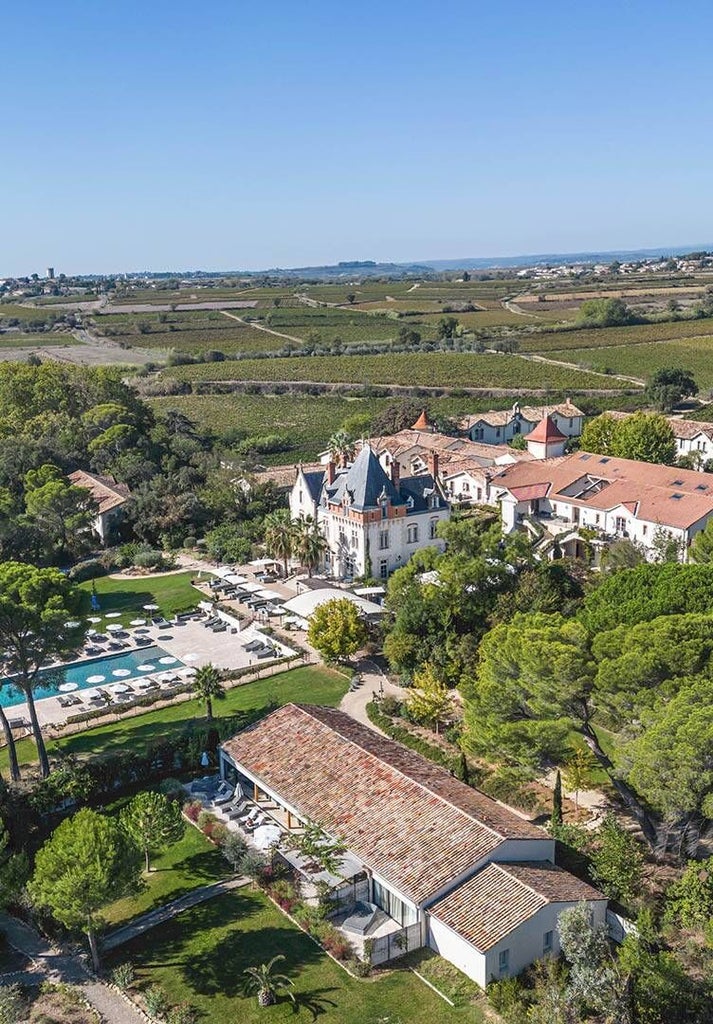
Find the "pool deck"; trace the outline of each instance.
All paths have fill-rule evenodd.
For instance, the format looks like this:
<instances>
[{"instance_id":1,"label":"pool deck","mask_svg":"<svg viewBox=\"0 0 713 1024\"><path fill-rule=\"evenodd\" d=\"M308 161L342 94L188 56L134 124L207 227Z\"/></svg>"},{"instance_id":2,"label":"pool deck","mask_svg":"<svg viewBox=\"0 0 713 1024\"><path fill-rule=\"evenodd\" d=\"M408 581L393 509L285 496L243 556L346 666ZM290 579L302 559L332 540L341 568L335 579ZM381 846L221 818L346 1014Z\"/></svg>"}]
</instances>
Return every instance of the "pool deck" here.
<instances>
[{"instance_id":1,"label":"pool deck","mask_svg":"<svg viewBox=\"0 0 713 1024\"><path fill-rule=\"evenodd\" d=\"M137 680L173 671L180 672L182 667L199 667L210 663L221 669L232 670L254 665L269 666L273 662L269 659L258 660L241 646L259 635L281 649L284 654L295 653L278 638L259 633L256 624L247 625L233 634L229 626L224 632L214 633L199 620L190 620L160 627L149 626L139 635L132 629L126 630L131 636L142 635L185 664L173 666L156 664L156 672L138 674L125 679L108 679L99 688L110 687L113 682L121 682L133 686ZM35 702L40 725L60 724L72 716L95 707L86 701L67 708L61 706L57 697L48 697ZM27 702L7 707L8 718L23 719L30 723ZM102 660L99 656L78 659L72 664ZM117 653L127 653L128 649L136 649L135 644L130 642L130 648L120 652L107 651L105 656ZM79 689L71 692L82 699L83 690Z\"/></svg>"}]
</instances>

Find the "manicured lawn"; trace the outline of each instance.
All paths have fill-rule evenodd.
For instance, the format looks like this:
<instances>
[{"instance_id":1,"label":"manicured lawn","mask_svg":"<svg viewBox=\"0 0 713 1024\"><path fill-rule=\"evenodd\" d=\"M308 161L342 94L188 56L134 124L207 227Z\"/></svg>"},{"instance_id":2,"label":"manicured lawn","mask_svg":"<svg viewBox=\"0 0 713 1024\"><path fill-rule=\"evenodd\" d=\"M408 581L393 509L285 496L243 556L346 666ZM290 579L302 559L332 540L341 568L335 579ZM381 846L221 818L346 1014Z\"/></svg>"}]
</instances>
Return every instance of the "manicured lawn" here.
<instances>
[{"instance_id":1,"label":"manicured lawn","mask_svg":"<svg viewBox=\"0 0 713 1024\"><path fill-rule=\"evenodd\" d=\"M228 867L219 850L194 827L186 823L183 839L152 860L152 871L143 877L145 885L138 893L115 902L103 910L103 915L110 926L116 927L135 917L170 901L200 886L207 885L219 880L229 873Z\"/></svg>"},{"instance_id":2,"label":"manicured lawn","mask_svg":"<svg viewBox=\"0 0 713 1024\"><path fill-rule=\"evenodd\" d=\"M140 751L177 731L181 731L197 719L204 719L204 707L195 699L110 724L100 726L48 744L50 755L58 750L78 755L98 755L125 750ZM348 686L345 676L324 667L315 665L296 668L265 679L238 686L227 693L225 700L214 703L216 717L233 714L239 711L261 707L273 701L280 704L296 701L334 706L338 705ZM17 743L18 757L21 763L34 762L36 754L33 740L25 739ZM0 768L7 769L7 752L3 749L0 753Z\"/></svg>"},{"instance_id":3,"label":"manicured lawn","mask_svg":"<svg viewBox=\"0 0 713 1024\"><path fill-rule=\"evenodd\" d=\"M153 576L141 576L119 579L104 577L82 583L80 587L85 593L84 614L91 614L90 599L93 583L100 605L99 614L115 611L122 612L121 618L114 620L125 625L133 618L159 614L158 612L148 613L142 608L146 603L159 605L160 613L167 617L195 607L201 598L200 592L191 586L191 581L197 574L191 571L181 573Z\"/></svg>"},{"instance_id":4,"label":"manicured lawn","mask_svg":"<svg viewBox=\"0 0 713 1024\"><path fill-rule=\"evenodd\" d=\"M335 1024L441 1024L460 1021L481 1024L483 1018L477 1007L452 1008L421 982L403 965L376 979L357 980L350 977L260 893L246 887L221 896L184 913L112 953L108 965L129 960L135 965L140 986L162 985L172 1003L188 1002L200 1010L202 1020L256 1024L267 1021L308 1020L317 1017ZM242 995L243 971L248 967L267 961L280 952L287 958L281 968L293 978L297 1009L283 996L275 1007L259 1009L256 998Z\"/></svg>"}]
</instances>

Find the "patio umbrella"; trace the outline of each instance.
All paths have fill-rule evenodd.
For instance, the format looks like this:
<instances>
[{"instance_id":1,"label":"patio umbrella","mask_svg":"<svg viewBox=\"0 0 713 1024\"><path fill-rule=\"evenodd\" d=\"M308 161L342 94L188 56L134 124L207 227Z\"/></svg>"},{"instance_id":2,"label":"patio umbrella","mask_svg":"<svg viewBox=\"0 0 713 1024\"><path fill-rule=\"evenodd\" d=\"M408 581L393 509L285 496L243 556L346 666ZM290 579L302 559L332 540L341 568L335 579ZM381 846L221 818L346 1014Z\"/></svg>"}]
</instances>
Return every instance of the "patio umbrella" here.
<instances>
[{"instance_id":1,"label":"patio umbrella","mask_svg":"<svg viewBox=\"0 0 713 1024\"><path fill-rule=\"evenodd\" d=\"M199 659L200 655L194 652L183 654L182 659L184 662L190 662L195 661Z\"/></svg>"},{"instance_id":2,"label":"patio umbrella","mask_svg":"<svg viewBox=\"0 0 713 1024\"><path fill-rule=\"evenodd\" d=\"M88 676L86 681L91 684L97 684L106 681L106 676L99 674Z\"/></svg>"},{"instance_id":3,"label":"patio umbrella","mask_svg":"<svg viewBox=\"0 0 713 1024\"><path fill-rule=\"evenodd\" d=\"M148 603L143 606L144 611L145 610L150 611L155 611L159 609L158 605L154 603Z\"/></svg>"},{"instance_id":4,"label":"patio umbrella","mask_svg":"<svg viewBox=\"0 0 713 1024\"><path fill-rule=\"evenodd\" d=\"M113 683L109 688L112 692L119 693L127 692L131 689L127 684L123 683Z\"/></svg>"},{"instance_id":5,"label":"patio umbrella","mask_svg":"<svg viewBox=\"0 0 713 1024\"><path fill-rule=\"evenodd\" d=\"M106 627L107 632L119 632L123 630L123 627L119 624L111 624Z\"/></svg>"},{"instance_id":6,"label":"patio umbrella","mask_svg":"<svg viewBox=\"0 0 713 1024\"><path fill-rule=\"evenodd\" d=\"M156 666L152 664L146 663L147 664L142 664L138 666L138 670L144 672L151 672L155 670Z\"/></svg>"},{"instance_id":7,"label":"patio umbrella","mask_svg":"<svg viewBox=\"0 0 713 1024\"><path fill-rule=\"evenodd\" d=\"M145 626L146 620L142 618L137 618L130 621L130 626Z\"/></svg>"},{"instance_id":8,"label":"patio umbrella","mask_svg":"<svg viewBox=\"0 0 713 1024\"><path fill-rule=\"evenodd\" d=\"M281 835L281 829L275 824L265 824L256 828L253 834L253 841L255 845L259 850L266 851L277 843Z\"/></svg>"},{"instance_id":9,"label":"patio umbrella","mask_svg":"<svg viewBox=\"0 0 713 1024\"><path fill-rule=\"evenodd\" d=\"M118 677L127 677L131 675L130 670L125 668L120 668L112 671L112 675Z\"/></svg>"},{"instance_id":10,"label":"patio umbrella","mask_svg":"<svg viewBox=\"0 0 713 1024\"><path fill-rule=\"evenodd\" d=\"M74 682L66 682L59 685L58 690L62 692L69 692L78 689L78 684Z\"/></svg>"},{"instance_id":11,"label":"patio umbrella","mask_svg":"<svg viewBox=\"0 0 713 1024\"><path fill-rule=\"evenodd\" d=\"M105 618L117 618L121 616L121 612L117 611L111 611L113 612L105 613Z\"/></svg>"},{"instance_id":12,"label":"patio umbrella","mask_svg":"<svg viewBox=\"0 0 713 1024\"><path fill-rule=\"evenodd\" d=\"M90 616L88 619L89 622L94 624L98 624L102 621L101 617L95 616Z\"/></svg>"},{"instance_id":13,"label":"patio umbrella","mask_svg":"<svg viewBox=\"0 0 713 1024\"><path fill-rule=\"evenodd\" d=\"M190 677L196 675L197 669L193 667L189 667L181 670L180 674L185 677Z\"/></svg>"},{"instance_id":14,"label":"patio umbrella","mask_svg":"<svg viewBox=\"0 0 713 1024\"><path fill-rule=\"evenodd\" d=\"M167 665L170 664L174 664L179 660L175 657L171 656L160 657L159 662L161 664Z\"/></svg>"},{"instance_id":15,"label":"patio umbrella","mask_svg":"<svg viewBox=\"0 0 713 1024\"><path fill-rule=\"evenodd\" d=\"M71 620L73 621L68 621L64 624L66 628L70 628L71 629L79 627L81 624L80 622L76 620Z\"/></svg>"}]
</instances>

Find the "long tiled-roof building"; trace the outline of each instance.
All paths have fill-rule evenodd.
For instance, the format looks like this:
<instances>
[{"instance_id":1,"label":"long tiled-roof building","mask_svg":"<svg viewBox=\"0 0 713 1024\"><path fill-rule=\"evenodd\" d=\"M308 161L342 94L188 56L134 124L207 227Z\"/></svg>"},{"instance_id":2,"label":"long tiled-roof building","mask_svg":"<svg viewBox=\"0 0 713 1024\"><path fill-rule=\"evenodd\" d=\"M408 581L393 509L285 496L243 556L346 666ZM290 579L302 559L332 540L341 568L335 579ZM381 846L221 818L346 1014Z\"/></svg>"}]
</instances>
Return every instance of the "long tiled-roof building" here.
<instances>
[{"instance_id":1,"label":"long tiled-roof building","mask_svg":"<svg viewBox=\"0 0 713 1024\"><path fill-rule=\"evenodd\" d=\"M542 955L557 951L556 921L562 909L581 900L589 901L598 920L603 920L607 901L595 890L554 866L554 842L544 831L519 814L452 777L449 772L335 709L290 703L221 745L222 776L236 780L260 802L281 809L295 828L311 820L348 848L349 860L367 880L368 901L399 926L407 927L421 945L430 945L483 985L493 978L515 973Z\"/></svg>"}]
</instances>

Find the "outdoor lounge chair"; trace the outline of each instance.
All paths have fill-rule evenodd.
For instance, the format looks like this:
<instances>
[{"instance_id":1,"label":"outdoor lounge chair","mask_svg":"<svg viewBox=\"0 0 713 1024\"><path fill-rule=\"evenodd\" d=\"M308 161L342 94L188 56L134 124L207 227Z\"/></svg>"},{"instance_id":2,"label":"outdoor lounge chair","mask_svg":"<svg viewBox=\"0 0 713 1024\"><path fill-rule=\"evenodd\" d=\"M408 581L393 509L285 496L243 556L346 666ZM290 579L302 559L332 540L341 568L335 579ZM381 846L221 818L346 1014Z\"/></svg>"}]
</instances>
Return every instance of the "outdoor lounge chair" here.
<instances>
[{"instance_id":1,"label":"outdoor lounge chair","mask_svg":"<svg viewBox=\"0 0 713 1024\"><path fill-rule=\"evenodd\" d=\"M254 651L256 658L261 659L275 657L276 655L275 649L271 647L265 647L255 652Z\"/></svg>"},{"instance_id":2,"label":"outdoor lounge chair","mask_svg":"<svg viewBox=\"0 0 713 1024\"><path fill-rule=\"evenodd\" d=\"M261 812L259 812L256 816L245 820L241 825L242 828L247 831L252 831L271 820Z\"/></svg>"},{"instance_id":3,"label":"outdoor lounge chair","mask_svg":"<svg viewBox=\"0 0 713 1024\"><path fill-rule=\"evenodd\" d=\"M261 640L255 639L243 645L242 646L244 650L250 652L254 651L264 646L264 642Z\"/></svg>"},{"instance_id":4,"label":"outdoor lounge chair","mask_svg":"<svg viewBox=\"0 0 713 1024\"><path fill-rule=\"evenodd\" d=\"M217 624L211 627L211 628L214 633L222 632L226 631L227 627L227 623L221 621Z\"/></svg>"},{"instance_id":5,"label":"outdoor lounge chair","mask_svg":"<svg viewBox=\"0 0 713 1024\"><path fill-rule=\"evenodd\" d=\"M151 621L154 626L158 626L160 627L167 626L171 624L165 617L162 616L152 617Z\"/></svg>"},{"instance_id":6,"label":"outdoor lounge chair","mask_svg":"<svg viewBox=\"0 0 713 1024\"><path fill-rule=\"evenodd\" d=\"M248 802L245 797L241 797L235 804L224 806L220 808L223 814L227 820L232 821L241 819L244 815L248 807Z\"/></svg>"},{"instance_id":7,"label":"outdoor lounge chair","mask_svg":"<svg viewBox=\"0 0 713 1024\"><path fill-rule=\"evenodd\" d=\"M218 805L228 804L235 799L237 791L237 787L231 785L223 779L219 784L215 792L213 802Z\"/></svg>"}]
</instances>

